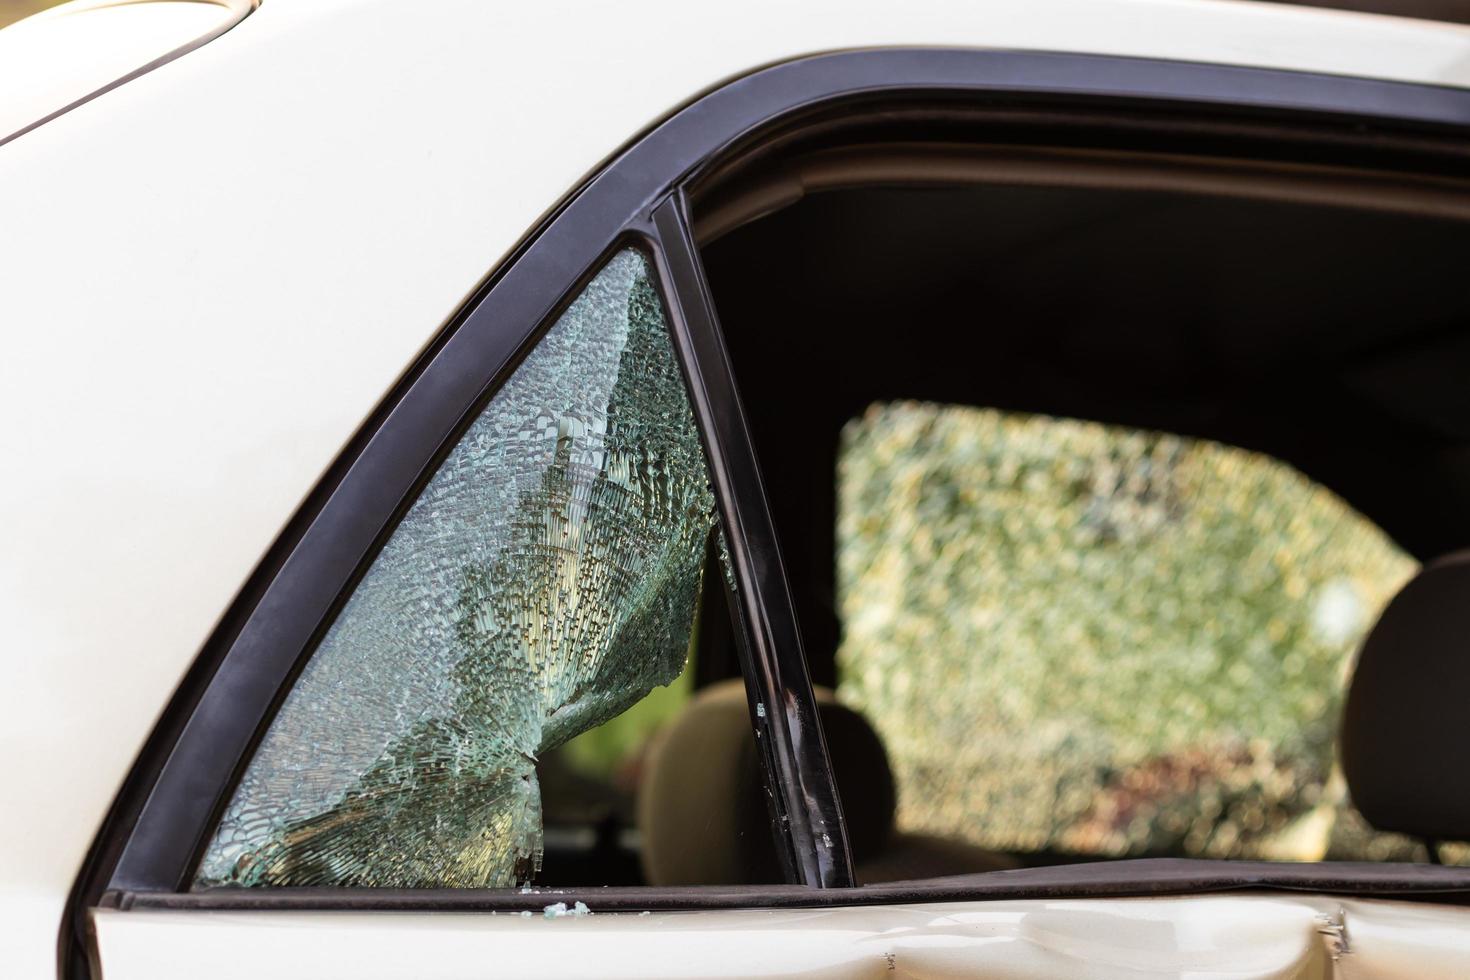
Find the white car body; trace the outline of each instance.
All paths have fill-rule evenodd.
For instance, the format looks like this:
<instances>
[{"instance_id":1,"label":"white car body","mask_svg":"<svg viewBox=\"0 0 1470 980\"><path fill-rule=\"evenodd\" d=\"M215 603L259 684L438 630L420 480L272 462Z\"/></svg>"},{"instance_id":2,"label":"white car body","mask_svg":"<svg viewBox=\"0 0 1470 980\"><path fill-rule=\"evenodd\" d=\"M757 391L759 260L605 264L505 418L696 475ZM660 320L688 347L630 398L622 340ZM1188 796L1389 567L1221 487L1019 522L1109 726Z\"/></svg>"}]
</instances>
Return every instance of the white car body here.
<instances>
[{"instance_id":1,"label":"white car body","mask_svg":"<svg viewBox=\"0 0 1470 980\"><path fill-rule=\"evenodd\" d=\"M1470 29L1446 24L1228 0L1030 0L1012 3L752 0L724 7L652 0L615 4L268 0L223 35L0 146L0 324L4 324L0 599L6 631L0 671L0 975L54 976L62 911L98 826L175 686L257 562L339 450L424 345L547 212L630 139L702 91L757 67L817 52L863 47L942 46L1090 52L1470 87ZM101 961L108 980L213 976L764 975L963 975L980 966L998 976L1328 976L1464 976L1470 951L1470 912L1431 906L1263 896L1163 900L1047 901L815 911L626 914L553 921L511 915L118 911L94 914Z\"/></svg>"}]
</instances>

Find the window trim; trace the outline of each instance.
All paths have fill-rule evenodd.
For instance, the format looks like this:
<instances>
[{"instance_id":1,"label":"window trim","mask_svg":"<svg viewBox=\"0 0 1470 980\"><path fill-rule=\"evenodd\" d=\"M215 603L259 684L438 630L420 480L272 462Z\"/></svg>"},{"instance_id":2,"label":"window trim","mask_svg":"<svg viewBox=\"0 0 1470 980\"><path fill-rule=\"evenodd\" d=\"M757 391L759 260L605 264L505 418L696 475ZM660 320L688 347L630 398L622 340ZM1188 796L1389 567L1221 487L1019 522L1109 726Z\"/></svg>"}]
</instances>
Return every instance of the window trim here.
<instances>
[{"instance_id":1,"label":"window trim","mask_svg":"<svg viewBox=\"0 0 1470 980\"><path fill-rule=\"evenodd\" d=\"M248 580L179 688L114 803L77 882L62 930L62 954L85 928L85 910L109 892L139 896L181 890L267 719L365 565L464 426L553 318L615 248L636 241L652 252L664 277L665 303L693 324L690 347L717 331L682 211L655 221L657 207L702 177L768 132L835 110L907 99L927 102L960 96L994 107L1082 108L1091 126L1105 126L1108 113L1147 110L1163 131L1198 129L1202 116L1223 130L1301 127L1313 140L1370 154L1397 147L1413 159L1465 156L1470 125L1470 90L1283 71L1104 56L1029 52L902 48L825 53L775 65L712 89L635 140L552 211L445 327L359 430ZM794 731L812 700L800 651L787 646L756 662L762 686L787 692ZM787 759L801 777L780 787L792 813L823 812L805 788L831 784L819 753ZM761 588L759 609L796 623L782 589ZM818 869L813 885L841 883L840 862L811 859L802 867ZM732 549L770 548L764 562L780 568L773 539L729 542ZM710 407L700 426L738 415L738 403ZM763 565L746 552L735 561L746 577ZM834 841L846 851L833 793ZM748 519L745 502L726 504L738 518ZM169 901L186 904L207 899L174 893ZM344 888L341 908L358 899ZM694 369L711 371L698 353ZM680 241L665 240L682 223Z\"/></svg>"},{"instance_id":2,"label":"window trim","mask_svg":"<svg viewBox=\"0 0 1470 980\"><path fill-rule=\"evenodd\" d=\"M796 879L819 888L851 888L856 880L839 799L829 761L778 540L732 368L694 240L685 194L678 190L655 209L652 216L660 247L655 250L661 276L671 294L670 322L680 360L685 365L696 421L705 435L711 474L739 588L737 598L745 635L742 657L748 700L766 709L753 712L766 774L777 791L773 802L777 825L784 829Z\"/></svg>"},{"instance_id":3,"label":"window trim","mask_svg":"<svg viewBox=\"0 0 1470 980\"><path fill-rule=\"evenodd\" d=\"M529 891L427 889L423 890L294 888L286 889L221 889L196 893L110 893L108 907L119 909L251 911L286 909L297 911L543 911L549 894L569 905L581 900L595 912L677 911L742 908L809 908L998 900L1161 897L1208 893L1285 891L1470 905L1470 880L1462 867L1343 862L1292 863L1203 859L1146 858L1077 863L869 885L837 890L817 890L800 885L544 888Z\"/></svg>"}]
</instances>

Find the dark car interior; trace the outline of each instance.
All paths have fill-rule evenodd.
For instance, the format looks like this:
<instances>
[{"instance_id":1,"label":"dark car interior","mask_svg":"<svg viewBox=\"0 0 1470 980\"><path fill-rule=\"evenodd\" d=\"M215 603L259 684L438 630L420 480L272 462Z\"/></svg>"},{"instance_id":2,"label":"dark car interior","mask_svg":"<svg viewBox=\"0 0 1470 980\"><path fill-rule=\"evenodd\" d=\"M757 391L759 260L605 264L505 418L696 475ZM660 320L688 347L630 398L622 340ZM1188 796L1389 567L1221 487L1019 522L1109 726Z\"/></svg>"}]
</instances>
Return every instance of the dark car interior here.
<instances>
[{"instance_id":1,"label":"dark car interior","mask_svg":"<svg viewBox=\"0 0 1470 980\"><path fill-rule=\"evenodd\" d=\"M845 143L830 139L765 155L710 182L693 203L702 256L760 461L862 882L894 881L1086 859L1067 853L1006 854L894 830L895 786L883 742L867 719L832 698L842 626L835 599L835 473L841 428L872 404L912 399L1081 419L1212 440L1281 460L1341 497L1426 567L1390 605L1363 645L1341 732L1342 763L1354 803L1373 826L1430 841L1424 860L1435 860L1437 841L1470 839L1470 798L1462 785L1444 780L1439 747L1464 744L1465 636L1470 634L1470 563L1453 555L1470 545L1470 288L1470 196L1459 182L1404 184L1363 171L1070 149L894 141ZM600 812L616 814L596 838L558 854L548 830L546 882L675 885L780 881L729 620L711 561L692 668L697 696L641 757L635 780Z\"/></svg>"},{"instance_id":2,"label":"dark car interior","mask_svg":"<svg viewBox=\"0 0 1470 980\"><path fill-rule=\"evenodd\" d=\"M724 235L704 248L707 272L755 438L816 683L832 683L832 479L839 428L873 402L921 399L1089 419L1213 439L1279 458L1335 491L1421 560L1470 546L1470 390L1461 381L1470 369L1470 290L1466 290L1467 247L1463 222L1413 215L1162 191L979 185L963 187L868 187L819 193Z\"/></svg>"}]
</instances>

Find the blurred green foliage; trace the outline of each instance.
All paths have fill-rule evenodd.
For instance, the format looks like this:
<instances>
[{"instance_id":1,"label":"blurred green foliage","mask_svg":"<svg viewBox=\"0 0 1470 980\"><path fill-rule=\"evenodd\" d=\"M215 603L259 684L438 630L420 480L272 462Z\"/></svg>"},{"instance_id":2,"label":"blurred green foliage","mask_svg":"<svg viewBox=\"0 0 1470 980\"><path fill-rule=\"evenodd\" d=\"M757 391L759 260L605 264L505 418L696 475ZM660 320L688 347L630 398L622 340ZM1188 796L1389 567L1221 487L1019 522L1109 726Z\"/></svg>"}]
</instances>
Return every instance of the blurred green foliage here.
<instances>
[{"instance_id":1,"label":"blurred green foliage","mask_svg":"<svg viewBox=\"0 0 1470 980\"><path fill-rule=\"evenodd\" d=\"M667 686L656 687L646 696L626 711L604 723L577 736L560 748L561 756L572 770L586 776L613 783L618 767L636 758L646 747L651 736L680 713L692 696L693 669L686 666L685 670Z\"/></svg>"},{"instance_id":2,"label":"blurred green foliage","mask_svg":"<svg viewBox=\"0 0 1470 980\"><path fill-rule=\"evenodd\" d=\"M1411 843L1371 832L1347 810L1333 758L1337 722L1352 657L1381 608L1416 569L1415 562L1340 499L1274 459L1210 442L1077 421L905 402L874 407L845 429L839 472L839 590L846 635L839 653L840 695L873 718L888 746L900 787L900 827L1011 851L1051 849L1115 856L1150 853L1293 859L1401 857Z\"/></svg>"}]
</instances>

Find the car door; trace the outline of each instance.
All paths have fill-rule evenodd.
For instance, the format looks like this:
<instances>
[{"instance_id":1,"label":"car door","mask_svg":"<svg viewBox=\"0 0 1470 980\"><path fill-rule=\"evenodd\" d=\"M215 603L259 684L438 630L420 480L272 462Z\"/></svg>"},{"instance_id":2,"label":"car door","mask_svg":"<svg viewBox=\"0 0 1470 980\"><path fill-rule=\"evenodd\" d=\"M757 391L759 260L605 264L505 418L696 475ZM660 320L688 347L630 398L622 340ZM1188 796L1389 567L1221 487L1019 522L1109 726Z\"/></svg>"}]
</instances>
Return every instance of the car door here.
<instances>
[{"instance_id":1,"label":"car door","mask_svg":"<svg viewBox=\"0 0 1470 980\"><path fill-rule=\"evenodd\" d=\"M915 94L1067 93L1105 67L1109 98L1218 102L1229 85L1257 86L1241 102L1303 101L1345 116L1402 96L1415 114L1464 114L1462 102L1416 103L1402 93L1197 66L997 53L889 50L813 57L762 71L714 91L658 126L582 187L458 315L352 449L281 561L245 597L170 710L108 822L78 885L64 937L72 971L123 980L185 976L522 976L967 975L1052 976L1086 970L1104 977L1232 969L1237 976L1325 976L1351 945L1344 916L1363 922L1359 961L1447 974L1463 955L1462 913L1313 895L1203 896L1238 878L1164 867L1020 872L855 888L849 838L755 453L737 389L691 230L689 191L745 139L779 133L817 106L879 108ZM782 880L660 888L581 879L543 886L537 873L550 848L543 811L544 757L678 680L707 609L730 615L768 827ZM1251 870L1247 885L1320 891L1314 880ZM1446 868L1434 888L1464 887L1462 872ZM1339 890L1374 896L1366 878Z\"/></svg>"}]
</instances>

